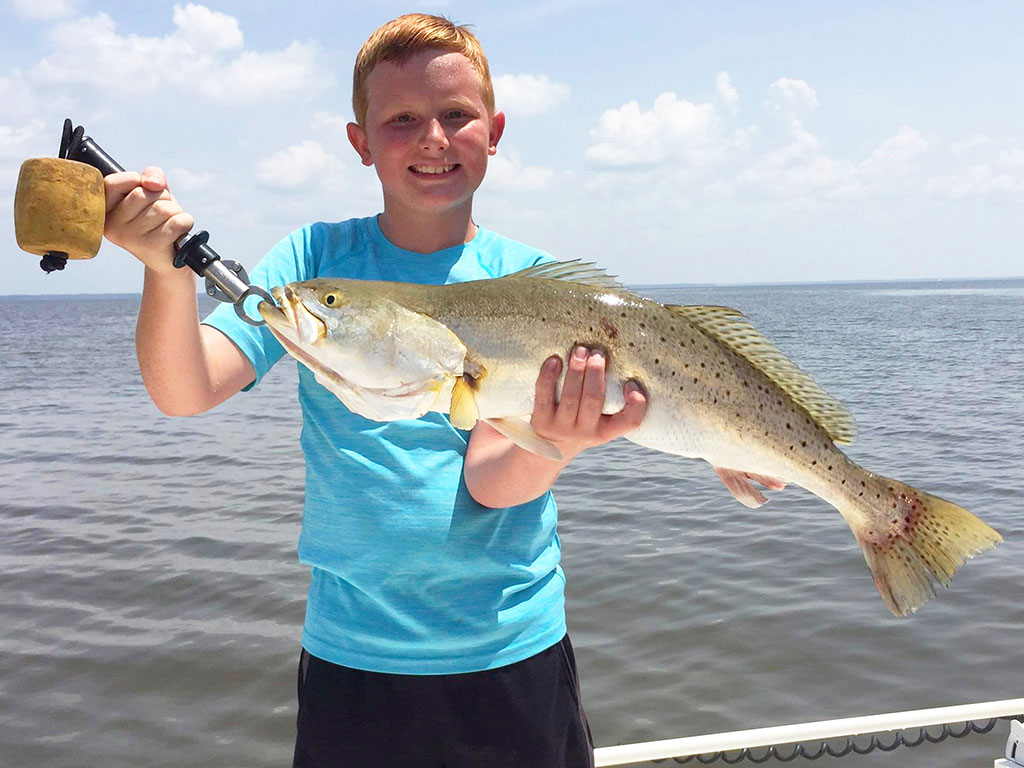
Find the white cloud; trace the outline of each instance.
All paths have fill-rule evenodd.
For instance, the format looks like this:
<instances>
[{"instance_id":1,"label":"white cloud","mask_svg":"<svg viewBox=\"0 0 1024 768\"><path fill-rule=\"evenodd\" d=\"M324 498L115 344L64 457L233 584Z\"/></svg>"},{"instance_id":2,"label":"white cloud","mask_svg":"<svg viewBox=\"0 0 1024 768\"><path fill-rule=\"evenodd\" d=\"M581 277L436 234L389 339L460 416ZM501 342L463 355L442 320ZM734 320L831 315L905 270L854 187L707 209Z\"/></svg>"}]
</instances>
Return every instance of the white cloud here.
<instances>
[{"instance_id":1,"label":"white cloud","mask_svg":"<svg viewBox=\"0 0 1024 768\"><path fill-rule=\"evenodd\" d=\"M295 190L310 184L326 183L343 170L344 164L342 160L326 151L317 141L307 140L299 144L290 146L258 163L255 174L258 182L266 187L282 190Z\"/></svg>"},{"instance_id":2,"label":"white cloud","mask_svg":"<svg viewBox=\"0 0 1024 768\"><path fill-rule=\"evenodd\" d=\"M5 157L17 156L34 140L44 132L45 124L42 119L33 119L26 125L21 125L16 127L0 125L0 156Z\"/></svg>"},{"instance_id":3,"label":"white cloud","mask_svg":"<svg viewBox=\"0 0 1024 768\"><path fill-rule=\"evenodd\" d=\"M1024 166L1024 150L1017 148L1003 150L1000 154L999 159L1002 164L1012 166Z\"/></svg>"},{"instance_id":4,"label":"white cloud","mask_svg":"<svg viewBox=\"0 0 1024 768\"><path fill-rule=\"evenodd\" d=\"M46 138L45 123L42 119L35 118L26 124L15 126L0 125L0 194L5 194L14 190L22 162L31 156L40 154L36 150L42 138Z\"/></svg>"},{"instance_id":5,"label":"white cloud","mask_svg":"<svg viewBox=\"0 0 1024 768\"><path fill-rule=\"evenodd\" d=\"M201 91L215 101L244 102L254 102L284 94L293 94L309 88L320 89L317 84L318 72L317 57L319 50L316 45L294 41L285 50L265 52L246 51L225 66L210 72L203 83Z\"/></svg>"},{"instance_id":6,"label":"white cloud","mask_svg":"<svg viewBox=\"0 0 1024 768\"><path fill-rule=\"evenodd\" d=\"M717 75L715 83L717 92L719 97L731 114L736 115L738 111L738 93L733 85L730 77L727 72L722 71Z\"/></svg>"},{"instance_id":7,"label":"white cloud","mask_svg":"<svg viewBox=\"0 0 1024 768\"><path fill-rule=\"evenodd\" d=\"M760 197L792 199L807 202L820 199L840 199L860 196L861 191L855 168L849 163L835 160L826 154L819 139L804 128L800 122L794 119L791 123L791 135L789 143L764 155L737 176L737 182L744 188Z\"/></svg>"},{"instance_id":8,"label":"white cloud","mask_svg":"<svg viewBox=\"0 0 1024 768\"><path fill-rule=\"evenodd\" d=\"M979 133L967 138L957 141L950 146L950 150L955 154L963 154L984 146L990 143L989 137L983 133Z\"/></svg>"},{"instance_id":9,"label":"white cloud","mask_svg":"<svg viewBox=\"0 0 1024 768\"><path fill-rule=\"evenodd\" d=\"M907 173L913 159L928 150L929 144L919 132L907 126L902 126L896 134L888 138L864 161L859 166L859 171L867 177L878 177L890 179Z\"/></svg>"},{"instance_id":10,"label":"white cloud","mask_svg":"<svg viewBox=\"0 0 1024 768\"><path fill-rule=\"evenodd\" d=\"M66 86L99 88L106 94L169 94L194 96L197 92L218 103L259 103L285 95L306 95L320 91L330 79L319 62L320 51L316 44L294 41L284 49L264 52L242 50L243 36L235 18L195 4L174 7L174 31L163 37L119 33L113 19L103 13L57 24L49 31L54 54L39 61L32 74L51 88Z\"/></svg>"},{"instance_id":11,"label":"white cloud","mask_svg":"<svg viewBox=\"0 0 1024 768\"><path fill-rule=\"evenodd\" d=\"M218 178L212 173L193 172L179 166L169 169L166 174L168 182L175 193L182 191L191 191L201 189L209 186L215 182Z\"/></svg>"},{"instance_id":12,"label":"white cloud","mask_svg":"<svg viewBox=\"0 0 1024 768\"><path fill-rule=\"evenodd\" d=\"M9 77L0 76L0 106L0 120L15 126L23 125L30 121L37 120L47 107L54 107L54 97L47 98L45 104L41 93L31 86L28 78L20 70L16 69L10 73Z\"/></svg>"},{"instance_id":13,"label":"white cloud","mask_svg":"<svg viewBox=\"0 0 1024 768\"><path fill-rule=\"evenodd\" d=\"M551 185L555 177L554 171L540 166L523 166L520 152L509 148L503 148L499 153L490 159L488 164L487 181L488 188L501 191L536 191L544 189Z\"/></svg>"},{"instance_id":14,"label":"white cloud","mask_svg":"<svg viewBox=\"0 0 1024 768\"><path fill-rule=\"evenodd\" d=\"M174 36L187 43L192 51L225 50L243 47L243 36L236 19L226 14L213 11L203 6L191 3L185 6L174 5L173 23L178 28Z\"/></svg>"},{"instance_id":15,"label":"white cloud","mask_svg":"<svg viewBox=\"0 0 1024 768\"><path fill-rule=\"evenodd\" d=\"M313 116L311 127L315 129L324 129L346 132L348 123L353 122L350 118L325 112L316 112Z\"/></svg>"},{"instance_id":16,"label":"white cloud","mask_svg":"<svg viewBox=\"0 0 1024 768\"><path fill-rule=\"evenodd\" d=\"M73 13L78 3L71 0L8 0L8 4L15 14L28 19L46 20L69 16Z\"/></svg>"},{"instance_id":17,"label":"white cloud","mask_svg":"<svg viewBox=\"0 0 1024 768\"><path fill-rule=\"evenodd\" d=\"M926 183L926 190L936 197L954 200L961 200L969 198L1002 198L1011 197L1016 199L1024 196L1024 179L1015 178L1009 173L994 171L989 164L975 164L963 171L933 178Z\"/></svg>"},{"instance_id":18,"label":"white cloud","mask_svg":"<svg viewBox=\"0 0 1024 768\"><path fill-rule=\"evenodd\" d=\"M665 92L656 98L651 110L642 112L637 101L631 101L616 109L605 110L596 128L590 132L594 142L586 151L587 158L599 164L614 167L633 167L657 164L672 158L697 166L706 164L723 150L724 142L719 130L719 119L715 107L708 103L697 104L677 97L673 92Z\"/></svg>"},{"instance_id":19,"label":"white cloud","mask_svg":"<svg viewBox=\"0 0 1024 768\"><path fill-rule=\"evenodd\" d=\"M815 109L818 104L815 90L805 81L783 77L773 82L769 88L768 103L777 110L789 113L804 113Z\"/></svg>"},{"instance_id":20,"label":"white cloud","mask_svg":"<svg viewBox=\"0 0 1024 768\"><path fill-rule=\"evenodd\" d=\"M514 115L530 116L546 112L568 99L570 90L568 85L551 81L547 75L518 74L519 75L503 75L493 79L495 94L496 108Z\"/></svg>"}]
</instances>

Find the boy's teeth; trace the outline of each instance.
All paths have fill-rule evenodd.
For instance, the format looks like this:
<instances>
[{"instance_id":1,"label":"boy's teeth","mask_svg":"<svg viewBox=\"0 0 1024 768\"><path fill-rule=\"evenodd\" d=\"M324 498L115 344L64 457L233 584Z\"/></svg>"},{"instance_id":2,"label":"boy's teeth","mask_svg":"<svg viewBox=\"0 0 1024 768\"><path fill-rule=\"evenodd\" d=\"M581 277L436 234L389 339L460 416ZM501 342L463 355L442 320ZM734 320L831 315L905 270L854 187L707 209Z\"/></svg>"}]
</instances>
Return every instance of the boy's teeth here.
<instances>
[{"instance_id":1,"label":"boy's teeth","mask_svg":"<svg viewBox=\"0 0 1024 768\"><path fill-rule=\"evenodd\" d=\"M416 172L432 174L439 174L451 171L456 167L453 163L449 165L435 166L413 166L413 168Z\"/></svg>"}]
</instances>

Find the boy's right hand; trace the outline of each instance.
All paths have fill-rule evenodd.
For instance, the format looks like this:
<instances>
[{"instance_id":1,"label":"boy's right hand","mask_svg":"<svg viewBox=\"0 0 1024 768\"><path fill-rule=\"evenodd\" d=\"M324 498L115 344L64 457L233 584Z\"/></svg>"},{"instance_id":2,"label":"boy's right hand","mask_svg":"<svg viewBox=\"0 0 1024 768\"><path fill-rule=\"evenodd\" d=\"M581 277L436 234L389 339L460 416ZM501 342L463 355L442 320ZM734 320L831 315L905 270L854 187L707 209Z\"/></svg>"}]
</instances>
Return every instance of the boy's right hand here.
<instances>
[{"instance_id":1,"label":"boy's right hand","mask_svg":"<svg viewBox=\"0 0 1024 768\"><path fill-rule=\"evenodd\" d=\"M194 225L194 217L185 213L170 191L163 171L157 167L148 167L142 173L122 172L109 175L104 178L106 205L105 236L112 242L129 251L154 272L168 274L177 270L173 265L174 250L173 244L180 236L189 232Z\"/></svg>"}]
</instances>

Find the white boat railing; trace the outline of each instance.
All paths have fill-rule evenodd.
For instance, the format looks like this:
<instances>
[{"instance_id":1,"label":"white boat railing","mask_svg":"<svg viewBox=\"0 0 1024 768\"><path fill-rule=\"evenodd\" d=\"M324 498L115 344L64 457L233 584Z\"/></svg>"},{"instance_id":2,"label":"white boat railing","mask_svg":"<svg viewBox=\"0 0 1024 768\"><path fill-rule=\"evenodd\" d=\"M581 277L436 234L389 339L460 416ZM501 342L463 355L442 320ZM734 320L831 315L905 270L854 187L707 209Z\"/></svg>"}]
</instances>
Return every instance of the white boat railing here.
<instances>
[{"instance_id":1,"label":"white boat railing","mask_svg":"<svg viewBox=\"0 0 1024 768\"><path fill-rule=\"evenodd\" d=\"M996 720L1020 717L1024 714L1024 698L971 704L786 725L599 748L595 749L595 763L597 767L629 765L672 758L680 762L696 757L704 764L721 758L730 763L749 758L760 763L772 756L788 760L799 754L809 758L827 753L836 756L851 752L864 753L875 748L886 750L902 745L914 746L925 741L938 741L949 735L961 736L971 732L987 732L993 728ZM884 745L876 738L872 738L870 747L859 747L853 739L866 734L881 734L899 731L891 745ZM846 738L848 749L838 752L831 749L829 742ZM916 739L906 740L901 736L903 731L916 728L922 730ZM931 737L925 728L943 725L943 736ZM952 732L949 726L966 723L963 733ZM775 750L779 745L797 745L784 754ZM974 722L990 720L990 725L983 728L975 727ZM804 745L809 742L817 742L818 746L809 751ZM755 756L751 750L767 747L765 752Z\"/></svg>"}]
</instances>

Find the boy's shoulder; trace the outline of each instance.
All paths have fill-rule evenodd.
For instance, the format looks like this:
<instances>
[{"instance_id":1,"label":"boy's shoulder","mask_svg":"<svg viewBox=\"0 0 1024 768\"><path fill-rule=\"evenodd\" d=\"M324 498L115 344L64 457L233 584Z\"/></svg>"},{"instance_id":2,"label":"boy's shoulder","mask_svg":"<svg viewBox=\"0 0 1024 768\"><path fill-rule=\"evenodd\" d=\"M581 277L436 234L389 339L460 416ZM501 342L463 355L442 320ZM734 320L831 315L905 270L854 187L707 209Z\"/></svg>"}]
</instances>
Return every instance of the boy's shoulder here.
<instances>
[{"instance_id":1,"label":"boy's shoulder","mask_svg":"<svg viewBox=\"0 0 1024 768\"><path fill-rule=\"evenodd\" d=\"M321 221L307 224L293 232L280 246L300 265L298 271L304 278L329 276L421 282L460 282L464 280L503 276L537 264L556 261L548 252L483 227L478 227L478 231L470 242L430 254L405 251L392 244L383 234L376 215L333 222Z\"/></svg>"},{"instance_id":2,"label":"boy's shoulder","mask_svg":"<svg viewBox=\"0 0 1024 768\"><path fill-rule=\"evenodd\" d=\"M550 253L499 233L480 227L476 237L470 244L479 254L482 262L492 270L495 277L539 264L556 261Z\"/></svg>"}]
</instances>

